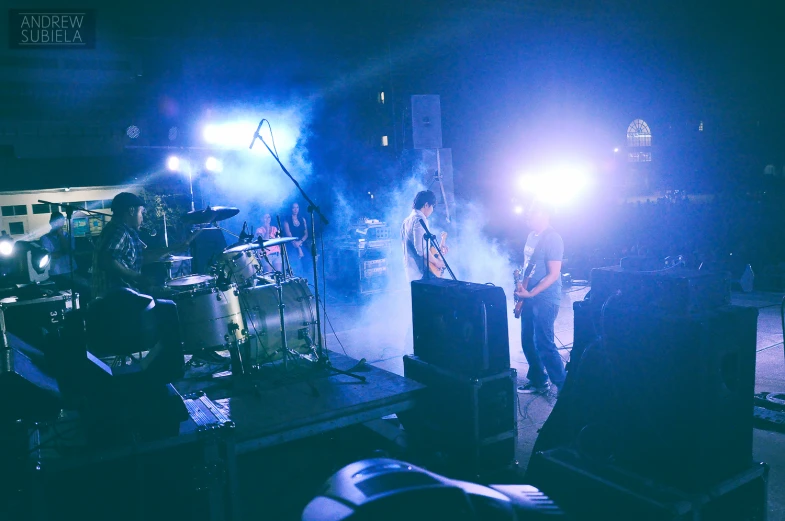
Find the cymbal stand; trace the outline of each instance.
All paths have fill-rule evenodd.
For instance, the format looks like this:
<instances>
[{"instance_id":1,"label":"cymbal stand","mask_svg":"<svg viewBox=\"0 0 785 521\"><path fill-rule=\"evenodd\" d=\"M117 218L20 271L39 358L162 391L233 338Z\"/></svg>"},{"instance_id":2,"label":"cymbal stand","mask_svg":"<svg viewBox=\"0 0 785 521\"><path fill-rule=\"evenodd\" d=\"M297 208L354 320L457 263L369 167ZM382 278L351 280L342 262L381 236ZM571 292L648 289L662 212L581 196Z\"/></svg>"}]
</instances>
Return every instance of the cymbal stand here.
<instances>
[{"instance_id":1,"label":"cymbal stand","mask_svg":"<svg viewBox=\"0 0 785 521\"><path fill-rule=\"evenodd\" d=\"M284 274L288 278L292 278L294 277L289 260L288 253L288 249L285 244L280 245L280 249L282 262L282 270ZM281 237L281 224L280 219L278 215L276 215L276 219L278 226L276 233L276 238Z\"/></svg>"},{"instance_id":2,"label":"cymbal stand","mask_svg":"<svg viewBox=\"0 0 785 521\"><path fill-rule=\"evenodd\" d=\"M281 346L280 350L284 364L284 368L288 370L288 358L291 354L288 347L286 332L285 317L285 305L283 299L283 274L276 272L275 274L277 299L278 299L279 318L281 327Z\"/></svg>"}]
</instances>

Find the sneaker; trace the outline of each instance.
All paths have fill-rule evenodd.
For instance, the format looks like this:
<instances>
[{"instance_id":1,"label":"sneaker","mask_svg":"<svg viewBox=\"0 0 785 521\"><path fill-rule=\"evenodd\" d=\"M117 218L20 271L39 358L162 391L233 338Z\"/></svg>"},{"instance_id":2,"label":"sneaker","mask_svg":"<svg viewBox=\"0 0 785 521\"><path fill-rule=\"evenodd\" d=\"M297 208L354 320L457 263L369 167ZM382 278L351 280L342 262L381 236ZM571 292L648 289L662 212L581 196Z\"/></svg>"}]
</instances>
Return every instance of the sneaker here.
<instances>
[{"instance_id":1,"label":"sneaker","mask_svg":"<svg viewBox=\"0 0 785 521\"><path fill-rule=\"evenodd\" d=\"M517 392L523 394L544 394L548 393L551 387L550 383L548 382L543 386L538 387L534 385L530 382L526 384L517 388Z\"/></svg>"}]
</instances>

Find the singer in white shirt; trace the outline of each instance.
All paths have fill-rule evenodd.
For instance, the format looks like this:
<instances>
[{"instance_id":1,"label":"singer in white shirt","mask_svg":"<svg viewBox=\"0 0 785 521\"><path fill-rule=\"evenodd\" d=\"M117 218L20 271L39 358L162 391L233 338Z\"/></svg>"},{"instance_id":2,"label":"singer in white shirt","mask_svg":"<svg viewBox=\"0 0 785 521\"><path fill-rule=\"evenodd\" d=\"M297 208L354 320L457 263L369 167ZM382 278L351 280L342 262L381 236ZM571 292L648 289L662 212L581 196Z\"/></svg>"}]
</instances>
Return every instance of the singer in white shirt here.
<instances>
[{"instance_id":1,"label":"singer in white shirt","mask_svg":"<svg viewBox=\"0 0 785 521\"><path fill-rule=\"evenodd\" d=\"M401 237L403 250L404 266L409 281L420 280L429 268L426 259L426 251L425 230L420 222L421 218L428 226L427 219L433 212L436 201L436 196L431 190L419 191L414 198L411 214L403 221L401 228ZM444 261L431 255L428 260L437 268L444 268Z\"/></svg>"}]
</instances>

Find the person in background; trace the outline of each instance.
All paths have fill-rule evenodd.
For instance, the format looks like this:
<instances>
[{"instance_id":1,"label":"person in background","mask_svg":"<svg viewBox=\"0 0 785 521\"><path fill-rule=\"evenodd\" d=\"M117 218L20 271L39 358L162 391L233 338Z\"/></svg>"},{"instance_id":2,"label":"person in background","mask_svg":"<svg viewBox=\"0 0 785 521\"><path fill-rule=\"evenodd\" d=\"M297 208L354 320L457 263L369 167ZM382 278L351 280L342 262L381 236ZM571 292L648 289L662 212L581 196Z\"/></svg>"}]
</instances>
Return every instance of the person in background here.
<instances>
[{"instance_id":1,"label":"person in background","mask_svg":"<svg viewBox=\"0 0 785 521\"><path fill-rule=\"evenodd\" d=\"M280 250L280 246L273 246L266 248L266 259L260 255L259 259L262 265L262 270L266 272L271 269L278 272L282 271L282 263ZM255 230L256 236L266 241L277 237L278 229L271 224L271 214L267 213L263 217L263 224Z\"/></svg>"},{"instance_id":2,"label":"person in background","mask_svg":"<svg viewBox=\"0 0 785 521\"><path fill-rule=\"evenodd\" d=\"M71 274L76 268L76 262L74 257L75 251L75 241L73 237L71 238L70 249L68 238L65 227L65 218L63 214L57 211L51 213L49 220L50 230L47 234L43 235L40 240L41 244L50 254L51 259L49 267L49 279L53 281L59 290L69 289L71 285Z\"/></svg>"},{"instance_id":3,"label":"person in background","mask_svg":"<svg viewBox=\"0 0 785 521\"><path fill-rule=\"evenodd\" d=\"M299 216L299 203L293 203L291 207L291 212L282 223L284 236L297 238L298 239L287 244L287 251L290 265L295 274L307 279L311 272L311 256L306 242L309 237L307 222L304 217Z\"/></svg>"}]
</instances>

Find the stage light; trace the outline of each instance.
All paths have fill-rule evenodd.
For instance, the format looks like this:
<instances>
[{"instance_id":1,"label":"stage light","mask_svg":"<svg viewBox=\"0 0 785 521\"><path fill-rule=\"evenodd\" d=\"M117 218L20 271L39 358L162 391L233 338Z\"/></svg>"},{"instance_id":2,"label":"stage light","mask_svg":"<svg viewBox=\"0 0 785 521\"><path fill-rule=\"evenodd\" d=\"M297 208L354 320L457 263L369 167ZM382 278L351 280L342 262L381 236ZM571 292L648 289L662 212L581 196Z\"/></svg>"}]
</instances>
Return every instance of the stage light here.
<instances>
[{"instance_id":1,"label":"stage light","mask_svg":"<svg viewBox=\"0 0 785 521\"><path fill-rule=\"evenodd\" d=\"M205 162L205 167L207 171L214 172L220 172L222 169L222 163L216 158L211 156L207 158Z\"/></svg>"},{"instance_id":2,"label":"stage light","mask_svg":"<svg viewBox=\"0 0 785 521\"><path fill-rule=\"evenodd\" d=\"M166 164L168 169L171 171L179 171L180 167L180 161L179 157L175 156L170 156L167 160Z\"/></svg>"},{"instance_id":3,"label":"stage light","mask_svg":"<svg viewBox=\"0 0 785 521\"><path fill-rule=\"evenodd\" d=\"M523 212L523 207L521 206L515 206L514 209L514 213L518 214L522 214Z\"/></svg>"},{"instance_id":4,"label":"stage light","mask_svg":"<svg viewBox=\"0 0 785 521\"><path fill-rule=\"evenodd\" d=\"M131 139L135 139L139 137L140 133L140 129L135 125L129 125L131 126L127 127L126 132L127 136Z\"/></svg>"},{"instance_id":5,"label":"stage light","mask_svg":"<svg viewBox=\"0 0 785 521\"><path fill-rule=\"evenodd\" d=\"M7 237L3 237L0 241L0 255L8 257L12 255L14 248L14 241Z\"/></svg>"},{"instance_id":6,"label":"stage light","mask_svg":"<svg viewBox=\"0 0 785 521\"><path fill-rule=\"evenodd\" d=\"M49 252L41 246L34 243L28 243L28 247L26 248L30 253L30 259L33 269L39 274L43 273L49 264L51 259Z\"/></svg>"},{"instance_id":7,"label":"stage light","mask_svg":"<svg viewBox=\"0 0 785 521\"><path fill-rule=\"evenodd\" d=\"M258 121L240 121L208 124L204 126L202 135L204 140L208 144L230 149L248 149L249 144L258 126ZM294 149L300 132L299 128L292 125L299 125L299 121L293 121L291 115L282 114L278 116L274 115L269 116L273 126L275 148L280 153L285 153ZM260 132L266 142L272 149L273 141L266 126ZM268 155L267 149L260 144L252 149L254 153Z\"/></svg>"},{"instance_id":8,"label":"stage light","mask_svg":"<svg viewBox=\"0 0 785 521\"><path fill-rule=\"evenodd\" d=\"M563 206L573 201L577 195L585 190L589 183L589 176L579 168L569 167L546 169L538 175L525 175L520 178L519 185L522 190L541 200L557 206Z\"/></svg>"},{"instance_id":9,"label":"stage light","mask_svg":"<svg viewBox=\"0 0 785 521\"><path fill-rule=\"evenodd\" d=\"M614 150L614 154L615 153L619 152L619 148L617 147L615 148L614 148L613 152Z\"/></svg>"}]
</instances>

